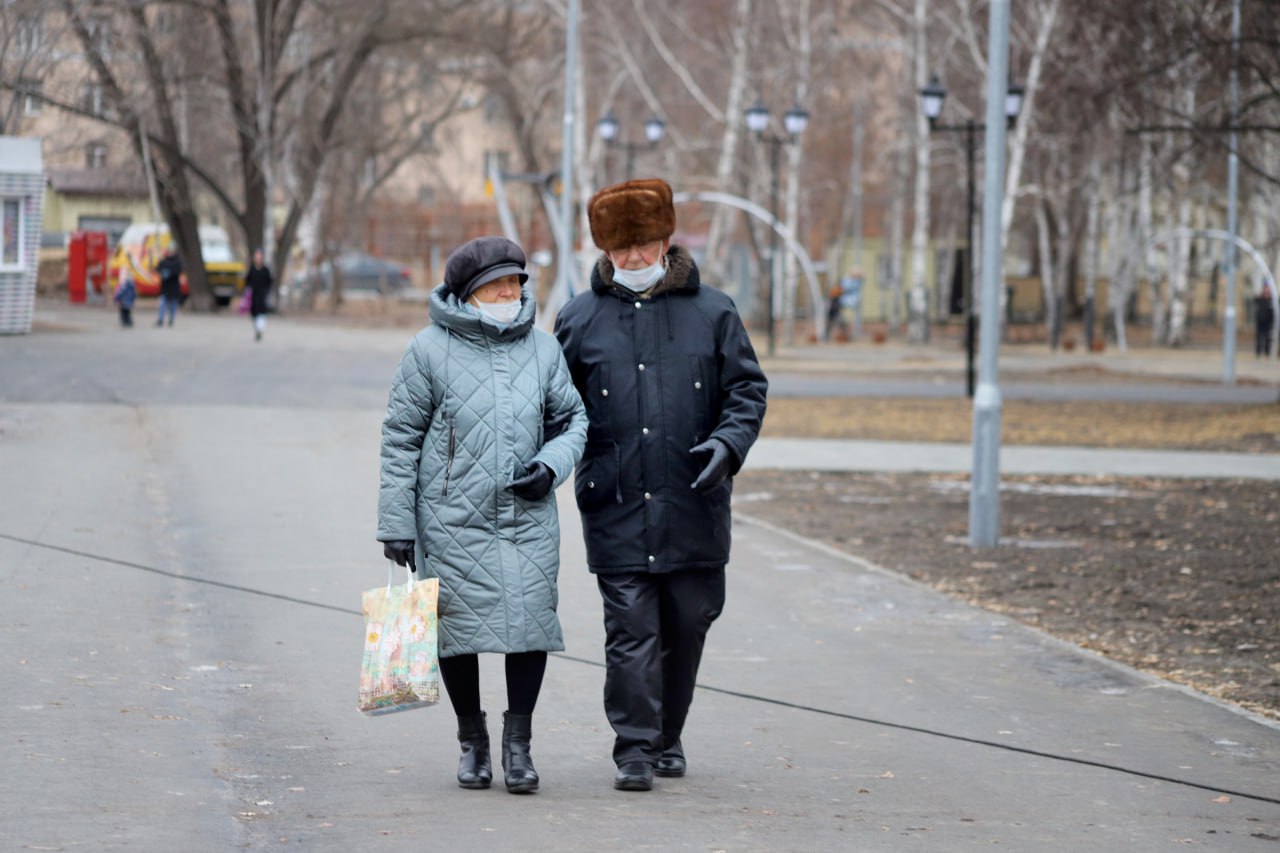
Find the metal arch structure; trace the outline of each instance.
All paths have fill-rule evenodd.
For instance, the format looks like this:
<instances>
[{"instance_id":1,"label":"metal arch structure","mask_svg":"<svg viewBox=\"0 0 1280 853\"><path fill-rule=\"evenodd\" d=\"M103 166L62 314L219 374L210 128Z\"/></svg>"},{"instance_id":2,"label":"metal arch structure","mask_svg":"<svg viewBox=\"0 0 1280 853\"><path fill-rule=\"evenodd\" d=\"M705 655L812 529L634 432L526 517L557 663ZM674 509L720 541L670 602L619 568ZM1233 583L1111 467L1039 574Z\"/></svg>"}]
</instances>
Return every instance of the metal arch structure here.
<instances>
[{"instance_id":1,"label":"metal arch structure","mask_svg":"<svg viewBox=\"0 0 1280 853\"><path fill-rule=\"evenodd\" d=\"M722 204L738 209L766 223L785 243L789 251L796 257L803 271L809 287L813 308L814 328L818 340L822 340L825 332L826 313L823 309L824 303L820 286L817 279L817 272L809 255L787 227L762 207L744 198L723 192L706 191L702 192L678 192L673 195L673 202L680 203L695 201ZM770 263L774 263L775 259L770 258Z\"/></svg>"},{"instance_id":2,"label":"metal arch structure","mask_svg":"<svg viewBox=\"0 0 1280 853\"><path fill-rule=\"evenodd\" d=\"M1280 295L1277 291L1277 284L1271 270L1263 257L1250 243L1236 234L1218 229L1197 229L1178 227L1161 233L1146 242L1140 249L1141 263L1141 271L1144 276L1149 273L1148 255L1151 248L1180 238L1200 238L1221 240L1233 244L1251 258L1262 271L1266 281L1271 282L1270 289L1274 316L1280 318ZM1273 330L1270 346L1270 355L1275 358L1280 340L1280 335ZM1122 311L1116 314L1122 324Z\"/></svg>"}]
</instances>

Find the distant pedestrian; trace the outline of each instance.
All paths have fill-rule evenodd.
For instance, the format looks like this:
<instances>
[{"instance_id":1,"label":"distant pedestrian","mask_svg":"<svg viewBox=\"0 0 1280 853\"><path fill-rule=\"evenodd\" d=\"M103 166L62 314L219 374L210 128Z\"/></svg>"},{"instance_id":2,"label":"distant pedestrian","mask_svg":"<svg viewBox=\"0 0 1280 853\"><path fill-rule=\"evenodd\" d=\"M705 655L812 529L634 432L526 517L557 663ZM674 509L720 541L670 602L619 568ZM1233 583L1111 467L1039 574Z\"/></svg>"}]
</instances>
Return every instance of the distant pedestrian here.
<instances>
[{"instance_id":1,"label":"distant pedestrian","mask_svg":"<svg viewBox=\"0 0 1280 853\"><path fill-rule=\"evenodd\" d=\"M841 298L844 291L838 282L830 288L826 312L827 318L826 327L824 331L824 341L829 341L837 325L842 325L841 309L842 307ZM844 339L848 337L847 330L844 330Z\"/></svg>"},{"instance_id":2,"label":"distant pedestrian","mask_svg":"<svg viewBox=\"0 0 1280 853\"><path fill-rule=\"evenodd\" d=\"M181 278L183 270L182 262L172 241L166 245L164 256L155 269L160 279L160 292L158 317L155 325L158 327L164 324L166 316L168 325L173 326L174 320L181 297Z\"/></svg>"},{"instance_id":3,"label":"distant pedestrian","mask_svg":"<svg viewBox=\"0 0 1280 853\"><path fill-rule=\"evenodd\" d=\"M132 274L126 269L121 271L118 283L113 296L114 301L119 307L120 322L123 327L133 327L132 309L137 297L136 286Z\"/></svg>"},{"instance_id":4,"label":"distant pedestrian","mask_svg":"<svg viewBox=\"0 0 1280 853\"><path fill-rule=\"evenodd\" d=\"M250 305L249 312L252 319L256 342L261 340L267 324L268 302L268 295L273 282L272 275L264 260L264 255L262 249L255 249L252 256L252 263L245 276L245 287L250 293Z\"/></svg>"},{"instance_id":5,"label":"distant pedestrian","mask_svg":"<svg viewBox=\"0 0 1280 853\"><path fill-rule=\"evenodd\" d=\"M1255 350L1255 357L1269 357L1270 351L1271 338L1275 321L1275 316L1271 288L1265 281L1260 292L1255 298L1255 329L1256 333Z\"/></svg>"}]
</instances>

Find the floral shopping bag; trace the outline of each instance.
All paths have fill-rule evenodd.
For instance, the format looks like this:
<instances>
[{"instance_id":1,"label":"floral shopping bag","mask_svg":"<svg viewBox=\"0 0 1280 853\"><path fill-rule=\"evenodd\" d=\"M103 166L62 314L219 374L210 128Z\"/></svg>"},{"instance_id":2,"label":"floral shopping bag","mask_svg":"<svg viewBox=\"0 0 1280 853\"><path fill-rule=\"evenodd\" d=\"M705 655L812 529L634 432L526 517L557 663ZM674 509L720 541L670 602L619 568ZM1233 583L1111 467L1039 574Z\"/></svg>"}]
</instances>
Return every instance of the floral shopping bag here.
<instances>
[{"instance_id":1,"label":"floral shopping bag","mask_svg":"<svg viewBox=\"0 0 1280 853\"><path fill-rule=\"evenodd\" d=\"M363 611L365 618L365 639L358 705L360 711L368 715L378 715L429 706L438 703L440 681L437 645L437 611L438 579L416 580L410 572L406 584L392 584L390 572L387 585L363 592Z\"/></svg>"}]
</instances>

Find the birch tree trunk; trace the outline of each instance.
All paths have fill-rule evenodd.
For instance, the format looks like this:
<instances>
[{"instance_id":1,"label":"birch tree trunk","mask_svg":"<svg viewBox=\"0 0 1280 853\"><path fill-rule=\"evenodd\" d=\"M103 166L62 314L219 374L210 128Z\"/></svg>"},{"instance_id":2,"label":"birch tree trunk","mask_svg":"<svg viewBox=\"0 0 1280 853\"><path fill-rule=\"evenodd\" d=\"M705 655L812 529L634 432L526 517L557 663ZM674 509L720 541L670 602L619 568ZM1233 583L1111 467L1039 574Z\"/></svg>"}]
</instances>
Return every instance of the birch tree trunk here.
<instances>
[{"instance_id":1,"label":"birch tree trunk","mask_svg":"<svg viewBox=\"0 0 1280 853\"><path fill-rule=\"evenodd\" d=\"M889 209L889 262L887 271L889 298L888 325L890 333L897 334L901 332L903 299L903 272L905 256L905 233L906 197L908 189L908 162L907 149L900 145L894 156L893 175L893 189Z\"/></svg>"},{"instance_id":2,"label":"birch tree trunk","mask_svg":"<svg viewBox=\"0 0 1280 853\"><path fill-rule=\"evenodd\" d=\"M1152 203L1152 175L1153 165L1152 144L1143 138L1140 143L1137 236L1141 264L1137 274L1147 276L1149 281L1158 281L1153 264L1153 249L1149 243L1153 236ZM1161 313L1157 286L1152 299L1152 340L1157 340L1156 328L1162 328L1162 317L1157 326L1157 314Z\"/></svg>"},{"instance_id":3,"label":"birch tree trunk","mask_svg":"<svg viewBox=\"0 0 1280 853\"><path fill-rule=\"evenodd\" d=\"M910 271L911 278L908 340L914 343L923 343L929 340L929 307L926 258L929 228L929 127L922 111L913 109L915 124L915 182ZM927 80L927 48L928 0L915 0L913 23L914 89L924 86Z\"/></svg>"},{"instance_id":4,"label":"birch tree trunk","mask_svg":"<svg viewBox=\"0 0 1280 853\"><path fill-rule=\"evenodd\" d=\"M1086 191L1088 196L1084 244L1084 267L1085 285L1083 319L1083 345L1086 352L1093 351L1096 293L1100 254L1100 231L1102 212L1101 157L1099 149L1095 146L1092 152L1089 165L1089 177Z\"/></svg>"},{"instance_id":5,"label":"birch tree trunk","mask_svg":"<svg viewBox=\"0 0 1280 853\"><path fill-rule=\"evenodd\" d=\"M796 0L795 102L801 104L807 101L812 59L812 44L810 0ZM804 135L791 141L786 150L787 181L784 205L784 221L794 237L799 241L800 171L803 160ZM780 246L783 254L782 277L784 340L787 345L793 345L795 336L796 296L796 257L784 246ZM813 311L822 311L823 305L810 306Z\"/></svg>"},{"instance_id":6,"label":"birch tree trunk","mask_svg":"<svg viewBox=\"0 0 1280 853\"><path fill-rule=\"evenodd\" d=\"M1035 199L1035 214L1038 254L1044 306L1044 321L1049 334L1051 347L1056 347L1055 333L1057 313L1056 292L1054 277L1054 267L1051 248L1051 230L1047 212L1047 199L1040 197Z\"/></svg>"},{"instance_id":7,"label":"birch tree trunk","mask_svg":"<svg viewBox=\"0 0 1280 853\"><path fill-rule=\"evenodd\" d=\"M1054 350L1060 344L1065 321L1064 310L1066 293L1069 287L1070 264L1074 254L1074 245L1075 231L1073 227L1074 212L1069 186L1061 192L1056 223L1056 241L1057 253L1055 259L1054 282L1054 323L1051 329L1051 345Z\"/></svg>"},{"instance_id":8,"label":"birch tree trunk","mask_svg":"<svg viewBox=\"0 0 1280 853\"><path fill-rule=\"evenodd\" d=\"M859 98L855 105L853 117L853 132L849 198L851 206L849 228L846 233L852 238L852 272L856 275L862 276L864 263L863 256L864 232L863 221L864 200L863 185L863 168L865 137L865 99Z\"/></svg>"},{"instance_id":9,"label":"birch tree trunk","mask_svg":"<svg viewBox=\"0 0 1280 853\"><path fill-rule=\"evenodd\" d=\"M739 118L743 114L747 83L747 64L749 57L749 32L752 10L752 0L737 0L731 39L733 49L729 85L726 98L724 131L721 137L719 158L717 162L715 181L716 191L731 193L742 123ZM723 247L725 235L730 232L737 211L725 205L717 205L713 214L708 233L706 255L708 270L713 280L725 281L726 256Z\"/></svg>"},{"instance_id":10,"label":"birch tree trunk","mask_svg":"<svg viewBox=\"0 0 1280 853\"><path fill-rule=\"evenodd\" d=\"M1175 244L1175 250L1172 255L1172 267L1170 277L1170 302L1168 340L1169 346L1180 347L1187 341L1188 298L1189 286L1188 277L1192 240L1186 237L1179 237ZM1190 168L1184 159L1179 159L1174 168L1175 190L1180 196L1177 211L1177 226L1183 228L1190 228L1192 214L1191 175ZM1195 108L1195 90L1193 86L1188 86L1184 96L1185 115L1193 115Z\"/></svg>"},{"instance_id":11,"label":"birch tree trunk","mask_svg":"<svg viewBox=\"0 0 1280 853\"><path fill-rule=\"evenodd\" d=\"M1189 281L1189 269L1192 241L1189 237L1177 237L1171 256L1169 307L1167 341L1170 346L1179 347L1186 343ZM1177 226L1181 228L1191 227L1192 199L1189 191L1190 169L1181 161L1174 171L1176 184L1180 197L1177 209Z\"/></svg>"},{"instance_id":12,"label":"birch tree trunk","mask_svg":"<svg viewBox=\"0 0 1280 853\"><path fill-rule=\"evenodd\" d=\"M1136 229L1133 205L1128 196L1123 196L1118 204L1118 212L1115 218L1116 227L1113 233L1117 250L1113 252L1108 297L1116 346L1122 352L1127 351L1127 339L1125 326L1128 298L1132 290L1134 253L1140 249L1135 240Z\"/></svg>"},{"instance_id":13,"label":"birch tree trunk","mask_svg":"<svg viewBox=\"0 0 1280 853\"><path fill-rule=\"evenodd\" d=\"M1007 244L1025 159L1028 137L1034 121L1038 93L1044 62L1062 0L1042 0L1035 5L1039 14L1036 34L1029 61L1021 110L1010 138L1009 162L1007 170L1001 212L1002 246Z\"/></svg>"}]
</instances>

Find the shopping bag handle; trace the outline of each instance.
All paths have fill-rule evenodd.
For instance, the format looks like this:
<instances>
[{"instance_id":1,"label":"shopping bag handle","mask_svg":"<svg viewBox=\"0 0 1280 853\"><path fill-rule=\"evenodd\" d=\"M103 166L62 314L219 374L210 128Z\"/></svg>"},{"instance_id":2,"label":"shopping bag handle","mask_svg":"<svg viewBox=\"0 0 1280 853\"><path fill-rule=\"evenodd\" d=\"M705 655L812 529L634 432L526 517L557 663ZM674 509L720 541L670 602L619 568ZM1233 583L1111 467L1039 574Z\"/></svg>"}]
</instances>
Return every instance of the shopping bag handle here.
<instances>
[{"instance_id":1,"label":"shopping bag handle","mask_svg":"<svg viewBox=\"0 0 1280 853\"><path fill-rule=\"evenodd\" d=\"M405 569L407 578L405 586L406 592L411 591L414 583L414 571L406 565ZM394 570L396 565L394 561L389 559L388 562L388 571L387 592L389 593L392 587Z\"/></svg>"}]
</instances>

